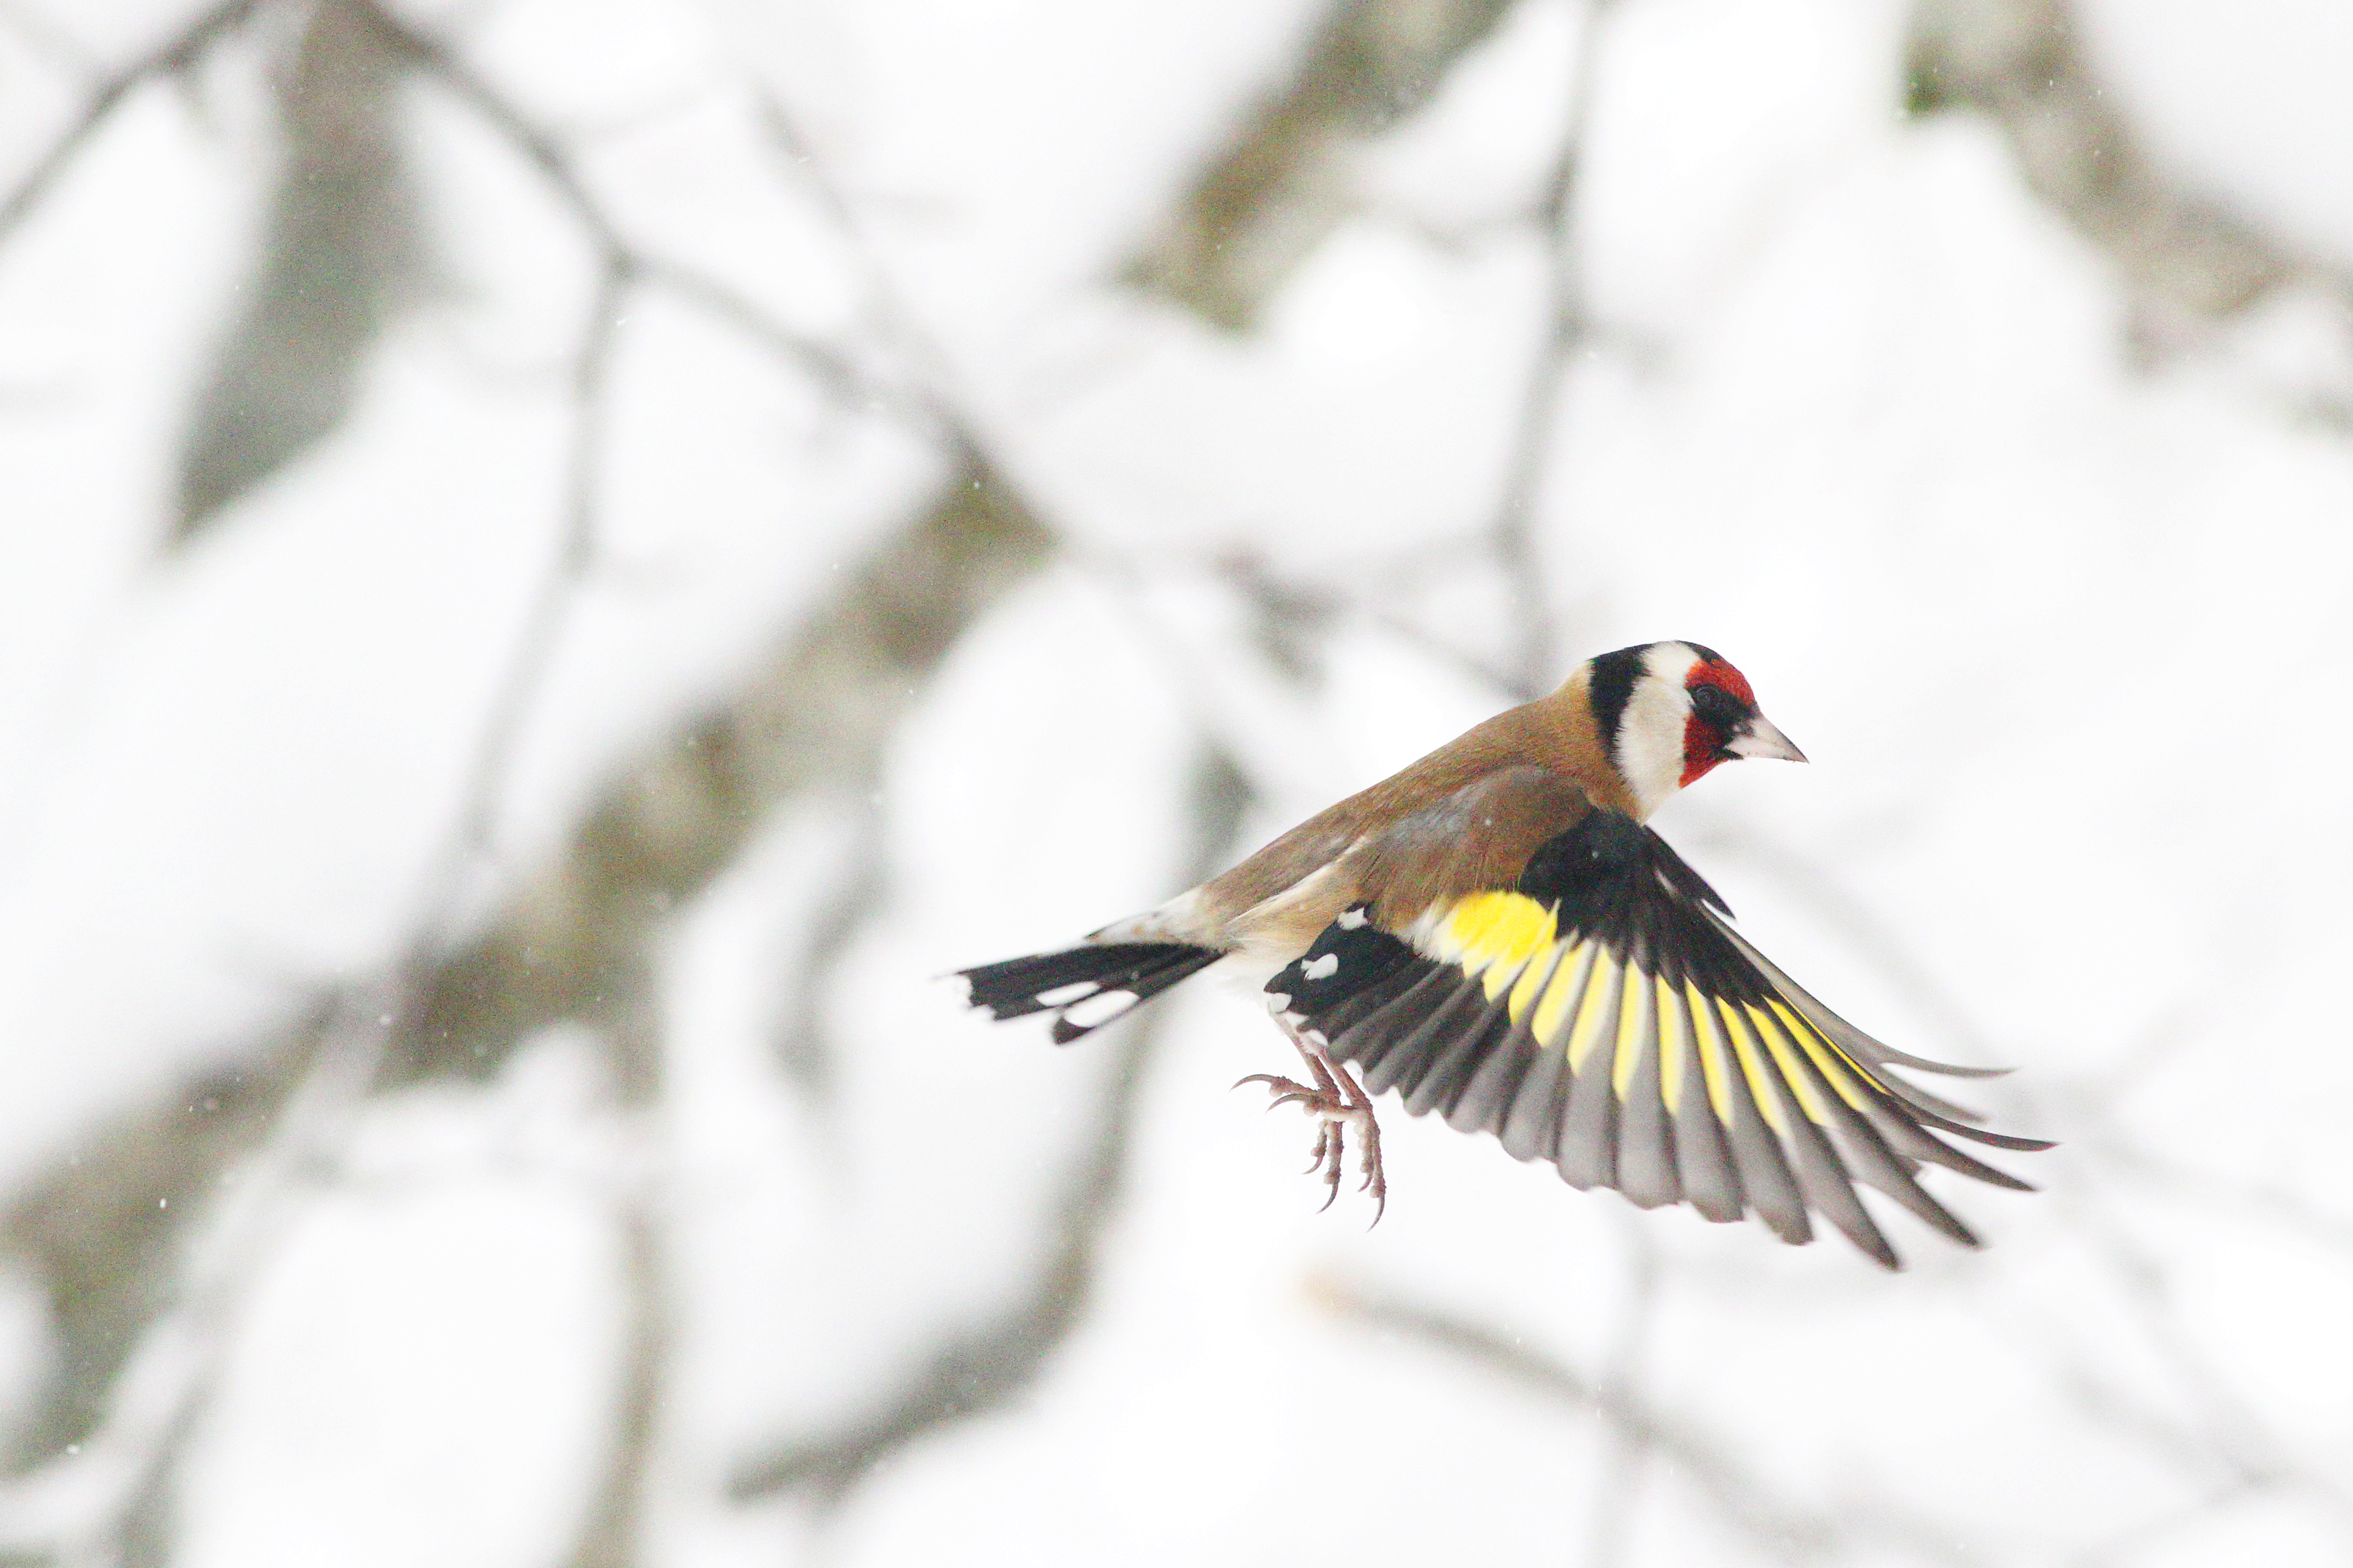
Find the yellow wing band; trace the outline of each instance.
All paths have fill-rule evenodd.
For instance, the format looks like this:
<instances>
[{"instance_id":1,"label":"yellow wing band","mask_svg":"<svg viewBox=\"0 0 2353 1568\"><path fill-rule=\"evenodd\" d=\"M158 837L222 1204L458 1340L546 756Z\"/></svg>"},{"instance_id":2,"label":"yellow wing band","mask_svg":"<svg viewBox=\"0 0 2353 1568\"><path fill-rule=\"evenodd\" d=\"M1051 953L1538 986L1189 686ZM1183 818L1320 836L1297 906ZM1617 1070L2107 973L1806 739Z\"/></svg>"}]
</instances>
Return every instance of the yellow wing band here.
<instances>
[{"instance_id":1,"label":"yellow wing band","mask_svg":"<svg viewBox=\"0 0 2353 1568\"><path fill-rule=\"evenodd\" d=\"M1598 955L1598 948L1589 941L1581 942L1556 966L1554 978L1545 992L1532 1022L1532 1030L1540 1044L1549 1047L1558 1034L1570 1005L1582 992Z\"/></svg>"},{"instance_id":2,"label":"yellow wing band","mask_svg":"<svg viewBox=\"0 0 2353 1568\"><path fill-rule=\"evenodd\" d=\"M1679 1108L1686 1068L1685 1054L1689 1043L1683 1016L1675 993L1664 977L1654 977L1656 1016L1660 1024L1658 1031L1662 1098L1671 1117Z\"/></svg>"},{"instance_id":3,"label":"yellow wing band","mask_svg":"<svg viewBox=\"0 0 2353 1568\"><path fill-rule=\"evenodd\" d=\"M1693 982L1685 981L1685 993L1690 1015L1700 1048L1700 1056L1709 1102L1719 1122L1727 1129L1733 1125L1735 1115L1729 1093L1729 1068L1711 1000Z\"/></svg>"},{"instance_id":4,"label":"yellow wing band","mask_svg":"<svg viewBox=\"0 0 2353 1568\"><path fill-rule=\"evenodd\" d=\"M1529 960L1557 940L1556 921L1550 908L1518 893L1495 891L1472 894L1459 900L1438 926L1435 943L1441 957L1457 963L1470 974L1488 973L1488 996L1496 997Z\"/></svg>"},{"instance_id":5,"label":"yellow wing band","mask_svg":"<svg viewBox=\"0 0 2353 1568\"><path fill-rule=\"evenodd\" d=\"M1825 1079L1844 1101L1858 1111L1866 1110L1865 1099L1842 1063L1844 1053L1820 1037L1820 1033L1796 1016L1778 997L1768 1004L1780 1017L1788 1033L1797 1041L1821 1071Z\"/></svg>"},{"instance_id":6,"label":"yellow wing band","mask_svg":"<svg viewBox=\"0 0 2353 1568\"><path fill-rule=\"evenodd\" d=\"M1597 949L1592 967L1593 971L1579 1005L1568 1046L1568 1058L1572 1071L1580 1071L1605 1032L1605 1015L1615 1001L1620 965L1609 955Z\"/></svg>"},{"instance_id":7,"label":"yellow wing band","mask_svg":"<svg viewBox=\"0 0 2353 1568\"><path fill-rule=\"evenodd\" d=\"M1556 943L1552 948L1524 967L1511 989L1507 1005L1509 1016L1513 1024L1517 1025L1536 1004L1543 992L1545 982L1567 958L1569 951L1567 944Z\"/></svg>"},{"instance_id":8,"label":"yellow wing band","mask_svg":"<svg viewBox=\"0 0 2353 1568\"><path fill-rule=\"evenodd\" d=\"M1786 1135L1788 1128L1779 1100L1767 1081L1767 1075L1744 1017L1730 1002L1717 998L1715 1007L1725 1025L1752 1097L1771 1130L1778 1134Z\"/></svg>"},{"instance_id":9,"label":"yellow wing band","mask_svg":"<svg viewBox=\"0 0 2353 1568\"><path fill-rule=\"evenodd\" d=\"M1514 890L1470 893L1417 924L1416 946L1480 981L1489 1002L1505 998L1513 1025L1525 1024L1541 1047L1563 1048L1571 1070L1582 1076L1595 1052L1608 1047L1611 1087L1620 1102L1627 1100L1654 1041L1660 1097L1670 1115L1679 1110L1688 1086L1704 1089L1715 1117L1728 1129L1736 1121L1735 1065L1763 1120L1777 1135L1788 1136L1793 1110L1817 1125L1831 1127L1832 1095L1858 1112L1872 1109L1876 1079L1847 1049L1775 994L1752 1003L1709 994L1688 978L1678 984L1610 953L1589 937L1561 931L1554 909Z\"/></svg>"},{"instance_id":10,"label":"yellow wing band","mask_svg":"<svg viewBox=\"0 0 2353 1568\"><path fill-rule=\"evenodd\" d=\"M1768 1011L1752 1003L1746 1007L1757 1035L1779 1066L1781 1081L1792 1090L1807 1118L1818 1125L1830 1126L1829 1111L1810 1079L1806 1076L1779 1025Z\"/></svg>"},{"instance_id":11,"label":"yellow wing band","mask_svg":"<svg viewBox=\"0 0 2353 1568\"><path fill-rule=\"evenodd\" d=\"M1621 994L1612 1074L1613 1092L1621 1103L1627 1100L1636 1069L1641 1060L1644 1027L1652 988L1641 983L1644 977L1638 968L1628 972Z\"/></svg>"}]
</instances>

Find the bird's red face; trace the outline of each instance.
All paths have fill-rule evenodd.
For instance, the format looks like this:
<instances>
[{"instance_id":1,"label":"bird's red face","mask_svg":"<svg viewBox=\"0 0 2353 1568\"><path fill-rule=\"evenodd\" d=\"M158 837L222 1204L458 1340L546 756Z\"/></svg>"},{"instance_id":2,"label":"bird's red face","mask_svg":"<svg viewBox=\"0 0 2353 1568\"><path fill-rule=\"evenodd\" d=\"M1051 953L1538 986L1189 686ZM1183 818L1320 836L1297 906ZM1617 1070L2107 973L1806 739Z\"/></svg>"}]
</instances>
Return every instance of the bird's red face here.
<instances>
[{"instance_id":1,"label":"bird's red face","mask_svg":"<svg viewBox=\"0 0 2353 1568\"><path fill-rule=\"evenodd\" d=\"M1689 705L1683 737L1683 769L1677 786L1688 786L1721 763L1746 757L1766 757L1802 762L1806 759L1797 747L1760 713L1753 690L1744 675L1722 658L1704 652L1686 672L1683 687Z\"/></svg>"},{"instance_id":2,"label":"bird's red face","mask_svg":"<svg viewBox=\"0 0 2353 1568\"><path fill-rule=\"evenodd\" d=\"M1599 657L1589 665L1588 689L1598 727L1608 739L1609 754L1637 805L1639 816L1645 817L1676 790L1689 785L1725 762L1751 756L1803 761L1802 753L1761 714L1749 682L1735 667L1704 646L1673 641L1638 646Z\"/></svg>"},{"instance_id":3,"label":"bird's red face","mask_svg":"<svg viewBox=\"0 0 2353 1568\"><path fill-rule=\"evenodd\" d=\"M1742 724L1757 713L1756 699L1748 681L1736 668L1719 658L1704 658L1693 665L1683 682L1690 707L1683 730L1683 769L1677 784L1685 788L1721 763L1735 759L1730 748Z\"/></svg>"}]
</instances>

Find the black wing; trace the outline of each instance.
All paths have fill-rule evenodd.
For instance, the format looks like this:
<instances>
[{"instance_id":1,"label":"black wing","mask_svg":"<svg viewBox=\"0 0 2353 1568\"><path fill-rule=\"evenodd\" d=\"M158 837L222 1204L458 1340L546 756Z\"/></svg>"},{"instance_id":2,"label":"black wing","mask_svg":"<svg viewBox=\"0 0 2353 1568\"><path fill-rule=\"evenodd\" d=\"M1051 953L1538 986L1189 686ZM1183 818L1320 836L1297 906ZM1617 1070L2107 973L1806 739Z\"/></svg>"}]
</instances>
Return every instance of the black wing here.
<instances>
[{"instance_id":1,"label":"black wing","mask_svg":"<svg viewBox=\"0 0 2353 1568\"><path fill-rule=\"evenodd\" d=\"M1410 1113L1439 1112L1459 1130L1492 1131L1517 1159L1551 1159L1573 1185L1614 1187L1644 1207L1686 1201L1711 1220L1729 1222L1753 1211L1787 1242L1810 1240L1810 1210L1889 1268L1899 1260L1854 1192L1858 1183L1876 1188L1954 1240L1975 1247L1978 1238L1915 1180L1923 1164L1936 1164L2006 1188L2028 1185L1949 1145L1938 1132L2021 1151L2050 1146L1972 1127L1977 1115L1891 1075L1889 1066L1974 1075L1893 1051L1836 1016L1736 934L1721 899L1661 837L1619 813L1596 810L1536 849L1511 886L1451 895L1430 905L1403 929L1385 929L1371 902L1347 910L1267 986L1293 1026L1319 1035L1335 1056L1358 1065L1367 1090L1398 1089Z\"/></svg>"}]
</instances>

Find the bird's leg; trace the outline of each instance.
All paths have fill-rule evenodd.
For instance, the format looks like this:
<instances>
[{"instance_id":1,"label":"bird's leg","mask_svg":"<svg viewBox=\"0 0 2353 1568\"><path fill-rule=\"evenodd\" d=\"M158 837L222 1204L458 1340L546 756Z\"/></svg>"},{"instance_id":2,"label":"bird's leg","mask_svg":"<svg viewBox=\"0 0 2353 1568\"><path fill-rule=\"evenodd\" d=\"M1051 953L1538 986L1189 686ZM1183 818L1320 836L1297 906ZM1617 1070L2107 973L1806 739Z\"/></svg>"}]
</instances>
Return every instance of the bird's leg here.
<instances>
[{"instance_id":1,"label":"bird's leg","mask_svg":"<svg viewBox=\"0 0 2353 1568\"><path fill-rule=\"evenodd\" d=\"M1344 1063L1329 1059L1326 1064L1346 1092L1354 1116L1360 1118L1359 1165L1361 1177L1359 1190L1370 1194L1376 1204L1375 1226L1385 1213L1387 1187L1382 1158L1380 1131L1370 1097Z\"/></svg>"},{"instance_id":2,"label":"bird's leg","mask_svg":"<svg viewBox=\"0 0 2353 1568\"><path fill-rule=\"evenodd\" d=\"M1345 1129L1355 1125L1359 1134L1360 1190L1370 1194L1377 1203L1375 1224L1385 1211L1386 1193L1378 1126L1370 1098L1345 1066L1331 1058L1318 1037L1300 1033L1284 1023L1284 1032L1300 1053L1314 1079L1314 1086L1272 1074L1252 1074L1236 1083L1263 1082L1272 1093L1270 1107L1294 1102L1318 1121L1317 1134L1307 1172L1321 1173L1327 1187L1326 1208L1336 1198L1345 1164Z\"/></svg>"}]
</instances>

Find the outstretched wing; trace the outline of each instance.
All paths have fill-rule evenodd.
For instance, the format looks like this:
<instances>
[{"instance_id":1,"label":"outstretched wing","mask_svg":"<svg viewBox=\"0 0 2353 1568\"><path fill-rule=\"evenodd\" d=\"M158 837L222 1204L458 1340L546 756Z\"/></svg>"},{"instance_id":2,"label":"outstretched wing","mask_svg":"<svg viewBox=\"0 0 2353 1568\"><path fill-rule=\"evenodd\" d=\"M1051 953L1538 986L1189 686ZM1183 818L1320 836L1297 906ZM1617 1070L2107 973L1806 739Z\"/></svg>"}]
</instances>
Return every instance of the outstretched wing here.
<instances>
[{"instance_id":1,"label":"outstretched wing","mask_svg":"<svg viewBox=\"0 0 2353 1568\"><path fill-rule=\"evenodd\" d=\"M1411 1113L1438 1112L1459 1130L1492 1131L1516 1158L1551 1160L1573 1185L1614 1187L1643 1207L1687 1201L1711 1220L1729 1222L1752 1210L1787 1242L1810 1240L1810 1210L1889 1268L1899 1259L1855 1194L1856 1183L1874 1187L1952 1239L1974 1247L1978 1238L1918 1184L1920 1167L1934 1163L2003 1187L2027 1186L1946 1142L1939 1132L2014 1150L2049 1146L1972 1127L1978 1115L1894 1077L1890 1067L1971 1075L1891 1050L1829 1011L1736 932L1721 899L1661 837L1620 814L1563 800L1557 784L1525 779L1483 784L1482 812L1525 843L1535 824L1560 826L1504 872L1458 852L1434 878L1423 846L1461 833L1463 822L1406 820L1369 856L1356 900L1267 986L1287 1020L1359 1068L1367 1090L1398 1089Z\"/></svg>"}]
</instances>

